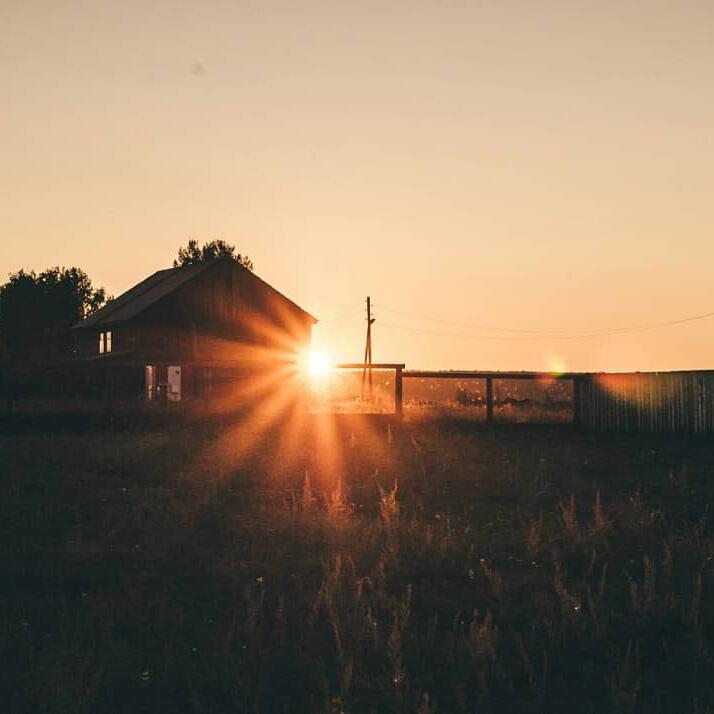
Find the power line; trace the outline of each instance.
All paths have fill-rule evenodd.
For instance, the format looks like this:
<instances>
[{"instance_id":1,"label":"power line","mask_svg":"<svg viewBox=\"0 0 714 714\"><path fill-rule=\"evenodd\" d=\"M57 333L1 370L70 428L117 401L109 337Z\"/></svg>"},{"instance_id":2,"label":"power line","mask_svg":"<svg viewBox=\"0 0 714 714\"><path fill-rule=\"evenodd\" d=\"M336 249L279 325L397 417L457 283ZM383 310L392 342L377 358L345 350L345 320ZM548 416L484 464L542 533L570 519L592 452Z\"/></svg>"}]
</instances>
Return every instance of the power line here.
<instances>
[{"instance_id":1,"label":"power line","mask_svg":"<svg viewBox=\"0 0 714 714\"><path fill-rule=\"evenodd\" d=\"M710 313L702 315L644 326L627 329L614 330L609 332L600 332L577 334L561 334L521 336L495 335L481 335L446 332L413 327L381 321L383 326L411 332L450 337L490 341L523 342L542 341L565 340L594 339L630 334L662 328L713 317L714 313Z\"/></svg>"},{"instance_id":2,"label":"power line","mask_svg":"<svg viewBox=\"0 0 714 714\"><path fill-rule=\"evenodd\" d=\"M380 304L379 308L385 311L463 328L525 335L521 338L497 335L470 335L449 333L382 322L386 326L417 332L457 337L464 337L477 339L519 341L554 339L586 339L653 330L706 319L714 317L714 312L709 312L667 321L576 332L561 330L534 330L500 327L457 322L410 312L392 309Z\"/></svg>"},{"instance_id":3,"label":"power line","mask_svg":"<svg viewBox=\"0 0 714 714\"><path fill-rule=\"evenodd\" d=\"M363 314L364 308L361 307L357 308L353 303L339 308L335 309L328 313L326 317L319 317L319 324L323 324L333 322L337 320L343 320L348 317L358 314Z\"/></svg>"},{"instance_id":4,"label":"power line","mask_svg":"<svg viewBox=\"0 0 714 714\"><path fill-rule=\"evenodd\" d=\"M464 339L507 342L594 339L654 330L707 319L714 317L714 311L671 320L633 325L598 329L588 331L540 330L521 328L503 327L481 324L460 322L392 308L380 304L376 305L382 310L390 313L462 328L503 334L473 334L451 332L386 322L380 322L386 327L409 332ZM356 323L352 323L346 319L356 311L354 307L346 305L337 310L328 318L320 321L323 325L337 320L344 321L337 329L332 328L331 332L341 333L349 327L356 327ZM359 308L359 313L363 312L364 308Z\"/></svg>"},{"instance_id":5,"label":"power line","mask_svg":"<svg viewBox=\"0 0 714 714\"><path fill-rule=\"evenodd\" d=\"M565 331L552 331L534 330L514 328L504 328L487 325L459 322L437 318L407 311L398 310L387 307L380 303L375 305L385 311L395 314L427 320L444 324L467 328L512 333L539 334L546 332L560 333Z\"/></svg>"},{"instance_id":6,"label":"power line","mask_svg":"<svg viewBox=\"0 0 714 714\"><path fill-rule=\"evenodd\" d=\"M380 324L385 327L397 329L410 332L441 336L470 339L492 341L527 341L557 339L553 336L549 337L540 336L522 337L515 337L492 335L480 335L446 332L426 329L406 326L382 321Z\"/></svg>"}]
</instances>

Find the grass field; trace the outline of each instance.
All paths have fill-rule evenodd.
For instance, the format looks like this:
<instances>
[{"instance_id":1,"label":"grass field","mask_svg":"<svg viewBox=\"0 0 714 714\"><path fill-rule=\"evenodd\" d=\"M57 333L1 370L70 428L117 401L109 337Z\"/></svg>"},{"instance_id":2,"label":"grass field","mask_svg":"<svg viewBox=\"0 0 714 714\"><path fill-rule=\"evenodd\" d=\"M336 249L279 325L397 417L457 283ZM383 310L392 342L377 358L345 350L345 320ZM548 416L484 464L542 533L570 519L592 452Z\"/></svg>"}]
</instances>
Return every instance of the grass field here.
<instances>
[{"instance_id":1,"label":"grass field","mask_svg":"<svg viewBox=\"0 0 714 714\"><path fill-rule=\"evenodd\" d=\"M516 425L487 428L457 420L410 421L391 425L384 419L314 417L287 429L247 430L224 420L189 420L176 416L162 419L103 418L5 422L0 439L0 505L2 576L0 594L2 711L10 712L593 712L714 712L714 538L709 504L714 496L714 445L710 440L582 434L569 427Z\"/></svg>"}]
</instances>

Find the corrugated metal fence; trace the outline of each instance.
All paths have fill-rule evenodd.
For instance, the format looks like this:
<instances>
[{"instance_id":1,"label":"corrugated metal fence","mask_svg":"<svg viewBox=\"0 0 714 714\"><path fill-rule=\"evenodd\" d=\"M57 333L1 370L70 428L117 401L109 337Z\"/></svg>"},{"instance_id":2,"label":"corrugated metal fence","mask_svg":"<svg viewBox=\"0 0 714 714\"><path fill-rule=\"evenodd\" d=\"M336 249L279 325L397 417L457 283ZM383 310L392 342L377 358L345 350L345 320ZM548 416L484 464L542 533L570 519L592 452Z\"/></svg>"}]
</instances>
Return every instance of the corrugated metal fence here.
<instances>
[{"instance_id":1,"label":"corrugated metal fence","mask_svg":"<svg viewBox=\"0 0 714 714\"><path fill-rule=\"evenodd\" d=\"M576 420L583 426L617 431L682 432L699 433L714 432L714 371L687 371L687 372L600 374L578 375L575 379Z\"/></svg>"}]
</instances>

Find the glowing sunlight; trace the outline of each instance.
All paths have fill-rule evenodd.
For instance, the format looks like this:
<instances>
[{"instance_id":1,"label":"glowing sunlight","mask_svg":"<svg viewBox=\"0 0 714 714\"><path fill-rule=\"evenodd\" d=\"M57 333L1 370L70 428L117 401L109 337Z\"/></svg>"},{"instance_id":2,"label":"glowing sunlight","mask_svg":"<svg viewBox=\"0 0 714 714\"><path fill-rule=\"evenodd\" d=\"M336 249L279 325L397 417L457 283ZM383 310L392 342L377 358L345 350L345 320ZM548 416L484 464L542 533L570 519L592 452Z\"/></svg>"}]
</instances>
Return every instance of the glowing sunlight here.
<instances>
[{"instance_id":1,"label":"glowing sunlight","mask_svg":"<svg viewBox=\"0 0 714 714\"><path fill-rule=\"evenodd\" d=\"M329 374L332 368L330 359L327 353L321 350L313 350L308 353L305 362L305 368L308 374L312 377L323 377Z\"/></svg>"}]
</instances>

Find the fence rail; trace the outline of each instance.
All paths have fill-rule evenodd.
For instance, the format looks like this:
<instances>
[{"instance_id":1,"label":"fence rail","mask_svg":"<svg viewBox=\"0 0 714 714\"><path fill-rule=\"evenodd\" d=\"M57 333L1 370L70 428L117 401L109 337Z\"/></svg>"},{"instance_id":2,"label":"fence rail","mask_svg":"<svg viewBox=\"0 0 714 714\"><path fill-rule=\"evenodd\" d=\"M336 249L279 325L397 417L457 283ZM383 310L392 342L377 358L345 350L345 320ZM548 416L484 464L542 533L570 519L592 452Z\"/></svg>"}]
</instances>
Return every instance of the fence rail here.
<instances>
[{"instance_id":1,"label":"fence rail","mask_svg":"<svg viewBox=\"0 0 714 714\"><path fill-rule=\"evenodd\" d=\"M406 370L404 363L373 363L372 370L393 372L394 414L401 418L404 407L404 380L441 380L480 381L483 386L478 404L485 407L486 422L494 421L494 407L502 403L497 400L498 383L519 380L541 381L545 384L566 380L572 383L572 391L564 408L571 406L573 422L586 428L620 431L673 433L714 433L714 370L654 372L608 373L496 371L456 371ZM106 399L114 393L129 397L143 395L143 367L121 362L115 365L105 361L99 363L80 363L36 370L0 370L0 396L8 401L9 409L13 400L41 395L48 398L72 395ZM364 363L346 363L337 368L354 371L366 369ZM391 403L391 379L387 383L387 400ZM217 368L224 363L209 363Z\"/></svg>"},{"instance_id":2,"label":"fence rail","mask_svg":"<svg viewBox=\"0 0 714 714\"><path fill-rule=\"evenodd\" d=\"M662 372L605 373L498 371L454 371L408 370L401 363L381 363L372 365L375 370L395 370L395 415L403 415L403 379L430 379L481 380L485 385L486 422L494 421L494 383L498 380L527 380L547 382L555 380L567 380L573 383L572 402L573 422L587 428L620 431L703 433L714 433L714 370ZM351 363L338 366L347 369L364 369L362 363Z\"/></svg>"}]
</instances>

